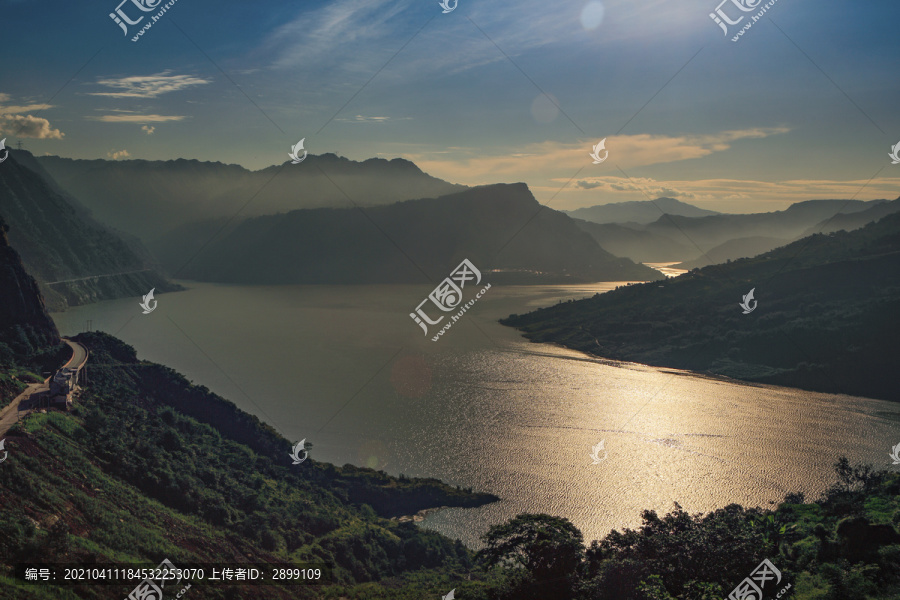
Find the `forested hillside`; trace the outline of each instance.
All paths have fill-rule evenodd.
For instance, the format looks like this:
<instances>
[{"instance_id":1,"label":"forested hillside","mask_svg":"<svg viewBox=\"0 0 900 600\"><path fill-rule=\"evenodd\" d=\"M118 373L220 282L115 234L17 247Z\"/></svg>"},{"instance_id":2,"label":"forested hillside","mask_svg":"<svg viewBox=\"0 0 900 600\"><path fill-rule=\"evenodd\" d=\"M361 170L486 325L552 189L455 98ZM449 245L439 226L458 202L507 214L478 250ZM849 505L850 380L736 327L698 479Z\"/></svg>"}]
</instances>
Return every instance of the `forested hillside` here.
<instances>
[{"instance_id":1,"label":"forested hillside","mask_svg":"<svg viewBox=\"0 0 900 600\"><path fill-rule=\"evenodd\" d=\"M562 304L523 315L513 315L501 322L520 329L533 341L553 342L607 358L707 372L746 380L894 400L900 399L895 375L900 367L900 355L895 351L900 329L900 214L892 214L857 231L814 235L759 256L695 270L667 282L629 286L584 300ZM738 303L753 288L757 309L744 315Z\"/></svg>"}]
</instances>

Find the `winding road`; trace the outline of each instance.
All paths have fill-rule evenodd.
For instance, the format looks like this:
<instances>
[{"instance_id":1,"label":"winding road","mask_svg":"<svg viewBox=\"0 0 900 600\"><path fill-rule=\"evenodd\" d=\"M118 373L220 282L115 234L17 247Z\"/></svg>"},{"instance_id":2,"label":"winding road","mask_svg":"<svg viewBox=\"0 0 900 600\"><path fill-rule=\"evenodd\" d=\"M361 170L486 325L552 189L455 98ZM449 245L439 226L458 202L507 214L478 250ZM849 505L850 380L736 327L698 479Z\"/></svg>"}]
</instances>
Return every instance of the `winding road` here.
<instances>
[{"instance_id":1,"label":"winding road","mask_svg":"<svg viewBox=\"0 0 900 600\"><path fill-rule=\"evenodd\" d=\"M21 412L23 416L32 410L37 400L49 394L49 377L43 383L31 384L23 393L18 396L5 408L0 413L0 439L2 439L11 426L17 422ZM72 349L73 354L69 361L62 367L81 369L88 360L88 351L84 346L76 342L63 338L64 342Z\"/></svg>"}]
</instances>

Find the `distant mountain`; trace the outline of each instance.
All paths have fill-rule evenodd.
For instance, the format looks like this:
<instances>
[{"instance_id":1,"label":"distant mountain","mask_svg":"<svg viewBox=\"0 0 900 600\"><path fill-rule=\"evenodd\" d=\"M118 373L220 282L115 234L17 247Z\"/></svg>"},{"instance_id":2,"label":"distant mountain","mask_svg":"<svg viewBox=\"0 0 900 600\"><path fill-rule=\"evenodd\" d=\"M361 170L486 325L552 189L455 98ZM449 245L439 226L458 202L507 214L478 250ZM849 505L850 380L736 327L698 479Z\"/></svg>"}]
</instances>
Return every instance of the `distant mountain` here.
<instances>
[{"instance_id":1,"label":"distant mountain","mask_svg":"<svg viewBox=\"0 0 900 600\"><path fill-rule=\"evenodd\" d=\"M676 242L697 247L707 252L718 245L740 238L771 237L789 240L797 239L810 227L837 214L848 214L861 212L886 201L811 200L793 204L785 210L765 213L747 214L725 214L696 218L666 215L642 228L646 231L668 237Z\"/></svg>"},{"instance_id":2,"label":"distant mountain","mask_svg":"<svg viewBox=\"0 0 900 600\"><path fill-rule=\"evenodd\" d=\"M311 209L249 219L226 232L202 251L182 272L185 278L219 282L273 284L321 283L348 284L440 281L465 257L473 263L495 283L618 281L645 281L659 278L657 271L608 254L566 215L541 206L524 184L484 186L437 198L417 200L364 209ZM191 237L200 231L213 232L221 223L192 225L171 235L159 249L167 265L175 266L198 252L201 241Z\"/></svg>"},{"instance_id":3,"label":"distant mountain","mask_svg":"<svg viewBox=\"0 0 900 600\"><path fill-rule=\"evenodd\" d=\"M246 217L282 213L302 208L370 206L388 204L404 200L442 195L463 190L465 186L451 184L426 174L411 162L401 159L388 160L376 158L358 162L331 154L309 155L303 163L295 165L288 163L253 172L237 165L181 159L168 161L130 160L126 161L80 160L56 157L44 157L37 159L63 187L82 202L100 221L138 237L146 243L154 242L176 228L192 222L221 218Z\"/></svg>"},{"instance_id":4,"label":"distant mountain","mask_svg":"<svg viewBox=\"0 0 900 600\"><path fill-rule=\"evenodd\" d=\"M666 236L613 223L605 224L595 223L578 219L574 219L577 225L592 236L603 249L617 256L626 257L637 262L673 262L686 257L699 255L700 251L695 246L679 243Z\"/></svg>"},{"instance_id":5,"label":"distant mountain","mask_svg":"<svg viewBox=\"0 0 900 600\"><path fill-rule=\"evenodd\" d=\"M675 265L675 268L690 270L741 258L750 258L787 244L792 240L760 236L741 238L730 240L709 250L694 260Z\"/></svg>"},{"instance_id":6,"label":"distant mountain","mask_svg":"<svg viewBox=\"0 0 900 600\"><path fill-rule=\"evenodd\" d=\"M669 214L688 217L700 217L721 214L715 211L705 210L672 198L662 197L652 201L635 201L597 205L572 211L563 211L575 218L600 224L615 223L632 223L647 224L656 221L664 214Z\"/></svg>"},{"instance_id":7,"label":"distant mountain","mask_svg":"<svg viewBox=\"0 0 900 600\"><path fill-rule=\"evenodd\" d=\"M612 223L602 224L577 221L580 227L591 234L606 251L641 262L684 262L683 268L693 268L713 264L706 258L719 262L757 255L819 230L855 229L883 215L900 210L900 202L875 201L813 200L793 204L787 210L765 213L743 214L715 214L708 216L694 217L665 214L648 224L630 223Z\"/></svg>"},{"instance_id":8,"label":"distant mountain","mask_svg":"<svg viewBox=\"0 0 900 600\"><path fill-rule=\"evenodd\" d=\"M504 324L522 329L533 342L552 342L608 358L712 373L757 382L793 386L811 390L900 400L895 374L900 370L900 353L895 352L900 330L900 213L893 213L854 231L811 236L750 259L743 259L690 272L659 285L655 283L625 287L584 300L559 305L503 320ZM751 289L755 289L755 311L745 315L738 304Z\"/></svg>"},{"instance_id":9,"label":"distant mountain","mask_svg":"<svg viewBox=\"0 0 900 600\"><path fill-rule=\"evenodd\" d=\"M810 228L805 233L805 235L811 235L815 233L829 233L842 230L849 231L859 228L871 222L893 213L900 212L900 198L889 202L879 202L870 208L865 210L849 214L840 214L821 222Z\"/></svg>"},{"instance_id":10,"label":"distant mountain","mask_svg":"<svg viewBox=\"0 0 900 600\"><path fill-rule=\"evenodd\" d=\"M148 251L135 239L125 240L115 232L95 221L84 207L64 192L27 151L11 153L0 169L0 213L10 226L10 244L18 251L27 270L37 279L49 307L53 310L109 299L146 294L152 287L161 292L181 289L176 285L168 283L152 260Z\"/></svg>"}]
</instances>

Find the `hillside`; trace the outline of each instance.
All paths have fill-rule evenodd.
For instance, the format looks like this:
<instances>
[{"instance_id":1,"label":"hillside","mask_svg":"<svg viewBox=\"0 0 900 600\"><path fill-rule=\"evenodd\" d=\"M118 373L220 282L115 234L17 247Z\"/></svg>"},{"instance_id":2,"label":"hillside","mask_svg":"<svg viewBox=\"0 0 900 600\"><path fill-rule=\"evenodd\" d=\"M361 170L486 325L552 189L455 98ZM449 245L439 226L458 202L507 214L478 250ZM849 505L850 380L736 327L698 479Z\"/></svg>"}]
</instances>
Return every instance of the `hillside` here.
<instances>
[{"instance_id":1,"label":"hillside","mask_svg":"<svg viewBox=\"0 0 900 600\"><path fill-rule=\"evenodd\" d=\"M674 256L683 258L700 254L697 248L689 244L682 244L666 236L632 228L624 225L614 223L602 224L576 219L576 224L583 230L590 234L604 250L614 255L628 258L636 262L672 262Z\"/></svg>"},{"instance_id":2,"label":"hillside","mask_svg":"<svg viewBox=\"0 0 900 600\"><path fill-rule=\"evenodd\" d=\"M653 280L660 276L655 270L610 255L564 214L541 207L524 184L483 186L437 198L410 201L365 209L312 209L249 219L221 236L183 270L183 277L204 281L263 284L349 284L427 282L417 265L434 281L441 281L464 257L470 260L495 283L545 283ZM198 251L197 240L208 239L196 234L199 223L174 234L154 250L171 269ZM215 230L215 224L208 224L207 231Z\"/></svg>"},{"instance_id":3,"label":"hillside","mask_svg":"<svg viewBox=\"0 0 900 600\"><path fill-rule=\"evenodd\" d=\"M829 233L842 230L849 231L859 228L871 222L893 213L900 212L900 198L891 201L880 203L865 210L849 214L840 214L815 225L806 231L804 235L811 235L815 233Z\"/></svg>"},{"instance_id":4,"label":"hillside","mask_svg":"<svg viewBox=\"0 0 900 600\"><path fill-rule=\"evenodd\" d=\"M648 224L657 220L664 214L668 214L689 217L701 217L719 214L718 212L699 208L672 198L662 197L652 201L635 201L597 205L564 212L575 218L600 224L615 223L631 223Z\"/></svg>"},{"instance_id":5,"label":"hillside","mask_svg":"<svg viewBox=\"0 0 900 600\"><path fill-rule=\"evenodd\" d=\"M789 240L764 236L749 237L733 239L712 248L696 259L675 265L676 268L689 270L738 259L753 257L789 243Z\"/></svg>"},{"instance_id":6,"label":"hillside","mask_svg":"<svg viewBox=\"0 0 900 600\"><path fill-rule=\"evenodd\" d=\"M41 373L62 364L58 359L63 350L57 329L47 312L36 282L26 271L18 254L10 245L7 236L8 226L0 214L0 410L4 407L31 383L42 381Z\"/></svg>"},{"instance_id":7,"label":"hillside","mask_svg":"<svg viewBox=\"0 0 900 600\"><path fill-rule=\"evenodd\" d=\"M694 270L662 285L648 284L625 287L589 299L557 305L524 315L512 315L501 323L521 329L535 342L553 342L607 358L706 372L757 382L778 384L819 391L900 400L900 393L893 379L900 366L900 355L894 350L900 329L896 315L900 308L900 214L893 214L856 231L811 236L754 258ZM758 308L748 315L743 315L738 303L754 287Z\"/></svg>"},{"instance_id":8,"label":"hillside","mask_svg":"<svg viewBox=\"0 0 900 600\"><path fill-rule=\"evenodd\" d=\"M150 258L149 252L135 240L126 241L115 232L94 220L86 210L60 188L27 151L18 151L9 157L0 170L0 213L10 226L9 242L19 252L26 268L39 282L44 296L51 310L60 311L67 307L130 296L139 297L155 287L159 292L178 290L179 286L169 283Z\"/></svg>"},{"instance_id":9,"label":"hillside","mask_svg":"<svg viewBox=\"0 0 900 600\"><path fill-rule=\"evenodd\" d=\"M466 548L440 535L388 518L436 506L477 506L497 500L494 496L462 491L432 479L393 478L374 470L316 462L313 457L293 466L288 455L292 444L259 420L166 367L137 360L132 348L106 334L90 333L76 339L91 350L90 381L78 397L73 413L34 413L8 432L6 448L10 454L0 470L0 566L0 581L9 576L10 565L25 560L74 563L157 563L167 556L175 565L193 562L311 562L332 564L336 583L351 584L383 579L409 571L440 568L443 574L462 573L472 564ZM132 586L80 586L79 598L123 598ZM316 588L294 587L267 587L266 598L318 598ZM220 589L198 588L191 598L231 598ZM28 598L61 598L59 590L46 589ZM23 597L9 594L10 580L0 584L0 598Z\"/></svg>"},{"instance_id":10,"label":"hillside","mask_svg":"<svg viewBox=\"0 0 900 600\"><path fill-rule=\"evenodd\" d=\"M237 165L181 159L166 161L127 160L123 161L69 159L54 156L38 158L40 164L68 191L82 202L101 221L151 244L178 227L197 221L233 217L239 213L240 218L280 213L303 208L368 206L387 204L403 200L441 195L459 191L466 187L448 183L422 172L414 163L401 159L386 160L380 158L357 162L332 154L310 155L299 165L288 163L253 172ZM122 199L127 199L129 210L121 210Z\"/></svg>"}]
</instances>

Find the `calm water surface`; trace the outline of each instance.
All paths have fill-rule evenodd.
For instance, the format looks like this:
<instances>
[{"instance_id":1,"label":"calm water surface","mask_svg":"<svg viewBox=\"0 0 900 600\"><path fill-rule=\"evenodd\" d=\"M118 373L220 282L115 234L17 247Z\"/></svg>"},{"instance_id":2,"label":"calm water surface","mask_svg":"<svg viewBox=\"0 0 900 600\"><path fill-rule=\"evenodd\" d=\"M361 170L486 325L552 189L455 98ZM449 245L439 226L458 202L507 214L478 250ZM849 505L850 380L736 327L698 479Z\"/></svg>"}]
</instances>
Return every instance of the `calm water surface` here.
<instances>
[{"instance_id":1,"label":"calm water surface","mask_svg":"<svg viewBox=\"0 0 900 600\"><path fill-rule=\"evenodd\" d=\"M407 316L433 286L232 286L181 282L189 291L159 295L157 310L143 316L137 298L104 302L53 315L63 334L80 333L86 320L133 345L141 358L166 364L273 425L293 442L304 438L313 443L312 458L338 464L351 463L414 476L435 476L451 484L496 493L503 501L477 509L449 509L429 514L423 524L474 546L488 527L523 512L544 512L569 517L589 541L621 528L639 526L641 510L669 511L676 501L690 512L708 511L733 503L765 506L792 490L816 496L833 481L831 465L840 454L890 469L890 447L900 441L900 404L706 378L679 371L594 359L574 351L527 342L514 330L498 325L497 318L612 289L616 285L493 287L435 344ZM592 464L590 449L604 441L600 464Z\"/></svg>"}]
</instances>

